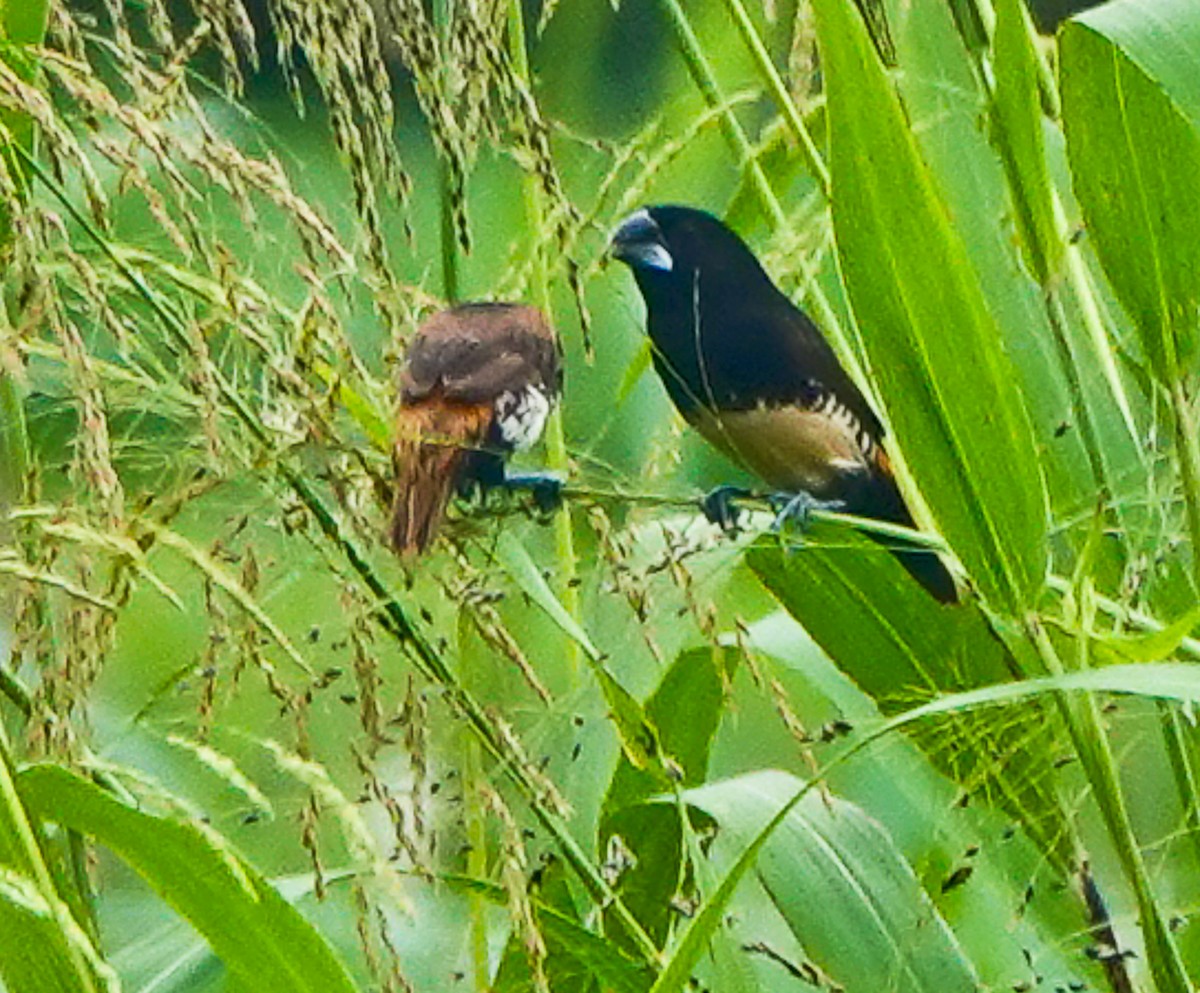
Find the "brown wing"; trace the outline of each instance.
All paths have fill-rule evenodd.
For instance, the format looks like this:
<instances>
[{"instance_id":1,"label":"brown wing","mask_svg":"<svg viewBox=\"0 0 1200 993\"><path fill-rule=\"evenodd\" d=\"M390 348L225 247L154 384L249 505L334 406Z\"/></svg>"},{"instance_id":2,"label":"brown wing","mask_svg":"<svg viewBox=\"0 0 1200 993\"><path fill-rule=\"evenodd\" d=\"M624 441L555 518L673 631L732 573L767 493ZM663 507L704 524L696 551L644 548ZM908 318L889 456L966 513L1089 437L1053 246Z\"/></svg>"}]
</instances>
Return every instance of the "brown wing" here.
<instances>
[{"instance_id":1,"label":"brown wing","mask_svg":"<svg viewBox=\"0 0 1200 993\"><path fill-rule=\"evenodd\" d=\"M434 315L424 323L411 344L401 382L401 402L417 401L440 388L446 398L466 403L491 402L506 392L516 392L533 385L551 399L556 398L561 389L562 371L557 337L541 312L535 308L517 304L466 304Z\"/></svg>"},{"instance_id":2,"label":"brown wing","mask_svg":"<svg viewBox=\"0 0 1200 993\"><path fill-rule=\"evenodd\" d=\"M401 409L397 416L397 429L393 452L395 479L390 534L391 547L402 557L414 556L426 551L436 536L464 460L484 443L493 415L492 404L466 404L449 401L437 394Z\"/></svg>"}]
</instances>

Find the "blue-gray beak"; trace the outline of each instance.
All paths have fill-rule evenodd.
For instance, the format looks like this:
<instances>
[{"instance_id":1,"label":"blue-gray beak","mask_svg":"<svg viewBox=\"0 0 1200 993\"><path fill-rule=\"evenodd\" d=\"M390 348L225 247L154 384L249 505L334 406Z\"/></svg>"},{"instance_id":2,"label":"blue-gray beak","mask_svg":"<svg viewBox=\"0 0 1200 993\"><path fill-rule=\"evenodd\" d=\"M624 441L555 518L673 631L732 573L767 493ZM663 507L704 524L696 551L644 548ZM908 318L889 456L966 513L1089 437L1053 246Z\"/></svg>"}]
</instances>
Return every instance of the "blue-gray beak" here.
<instances>
[{"instance_id":1,"label":"blue-gray beak","mask_svg":"<svg viewBox=\"0 0 1200 993\"><path fill-rule=\"evenodd\" d=\"M616 230L610 245L611 255L632 267L669 272L674 269L674 260L666 246L662 230L649 211L643 208L628 216Z\"/></svg>"}]
</instances>

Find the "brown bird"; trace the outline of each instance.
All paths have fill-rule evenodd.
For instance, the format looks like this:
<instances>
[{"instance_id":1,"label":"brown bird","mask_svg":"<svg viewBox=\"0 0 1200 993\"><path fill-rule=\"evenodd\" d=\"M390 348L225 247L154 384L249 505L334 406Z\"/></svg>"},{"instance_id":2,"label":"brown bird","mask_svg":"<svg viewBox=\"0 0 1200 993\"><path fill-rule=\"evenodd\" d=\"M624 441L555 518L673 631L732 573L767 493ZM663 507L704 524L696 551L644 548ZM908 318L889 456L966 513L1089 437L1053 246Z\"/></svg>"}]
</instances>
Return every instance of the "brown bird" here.
<instances>
[{"instance_id":1,"label":"brown bird","mask_svg":"<svg viewBox=\"0 0 1200 993\"><path fill-rule=\"evenodd\" d=\"M884 427L815 324L774 285L747 245L721 221L707 212L683 206L656 206L638 210L623 222L612 239L612 255L630 266L645 302L655 367L677 409L713 444L773 487L786 512L821 506L911 527L914 523L898 488L884 446ZM900 542L889 545L903 566L940 602L953 602L958 597L953 578L935 553ZM736 515L730 500L744 491L720 486L708 496L703 506L710 519L727 526Z\"/></svg>"},{"instance_id":2,"label":"brown bird","mask_svg":"<svg viewBox=\"0 0 1200 993\"><path fill-rule=\"evenodd\" d=\"M540 438L548 415L562 391L561 351L555 332L543 314L535 307L504 303L469 303L434 314L421 325L410 345L401 377L394 449L395 485L390 533L391 544L398 554L407 558L425 551L435 539L451 494L495 487L530 489L541 507L552 507L558 498L562 480L549 474L508 475L504 460L514 451L530 447Z\"/></svg>"}]
</instances>

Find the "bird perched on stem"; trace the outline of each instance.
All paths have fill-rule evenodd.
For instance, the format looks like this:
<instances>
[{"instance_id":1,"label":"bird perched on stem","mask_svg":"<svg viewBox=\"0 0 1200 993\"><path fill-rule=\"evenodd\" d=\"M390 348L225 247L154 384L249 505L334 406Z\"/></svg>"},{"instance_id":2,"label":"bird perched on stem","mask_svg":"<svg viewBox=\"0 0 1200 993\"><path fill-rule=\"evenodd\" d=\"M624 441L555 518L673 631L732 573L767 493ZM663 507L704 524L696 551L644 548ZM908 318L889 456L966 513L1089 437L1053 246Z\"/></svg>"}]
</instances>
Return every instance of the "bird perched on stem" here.
<instances>
[{"instance_id":1,"label":"bird perched on stem","mask_svg":"<svg viewBox=\"0 0 1200 993\"><path fill-rule=\"evenodd\" d=\"M652 342L654 366L680 413L712 444L774 488L786 513L821 507L910 527L914 523L898 489L883 443L883 426L814 323L774 285L746 244L722 222L708 212L681 206L655 206L636 211L619 226L611 242L611 254L630 266L647 307L647 329ZM940 602L956 600L953 578L934 552L889 543L904 567ZM703 501L706 515L726 527L736 518L732 500L746 491L720 486Z\"/></svg>"},{"instance_id":2,"label":"bird perched on stem","mask_svg":"<svg viewBox=\"0 0 1200 993\"><path fill-rule=\"evenodd\" d=\"M561 393L562 373L558 338L542 312L532 306L504 303L469 303L436 313L421 325L408 349L401 377L393 455L395 483L390 531L391 544L398 554L407 558L425 551L435 539L452 493L467 494L474 486L530 489L543 509L554 505L562 482L551 474L508 474L504 461L514 451L530 447L540 438L548 415Z\"/></svg>"}]
</instances>

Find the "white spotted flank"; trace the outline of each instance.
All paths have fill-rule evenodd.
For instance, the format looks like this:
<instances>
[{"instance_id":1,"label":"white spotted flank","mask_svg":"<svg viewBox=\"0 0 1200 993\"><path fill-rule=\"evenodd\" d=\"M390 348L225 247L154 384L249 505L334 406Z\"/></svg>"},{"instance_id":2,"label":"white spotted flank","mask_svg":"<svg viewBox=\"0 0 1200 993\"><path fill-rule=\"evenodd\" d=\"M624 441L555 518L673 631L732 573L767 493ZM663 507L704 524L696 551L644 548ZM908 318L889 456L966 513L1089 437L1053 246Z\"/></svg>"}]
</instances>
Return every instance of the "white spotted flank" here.
<instances>
[{"instance_id":1,"label":"white spotted flank","mask_svg":"<svg viewBox=\"0 0 1200 993\"><path fill-rule=\"evenodd\" d=\"M501 394L495 402L496 423L503 441L517 450L524 450L535 444L542 434L551 405L545 393L537 387L530 385L518 391L507 391Z\"/></svg>"}]
</instances>

